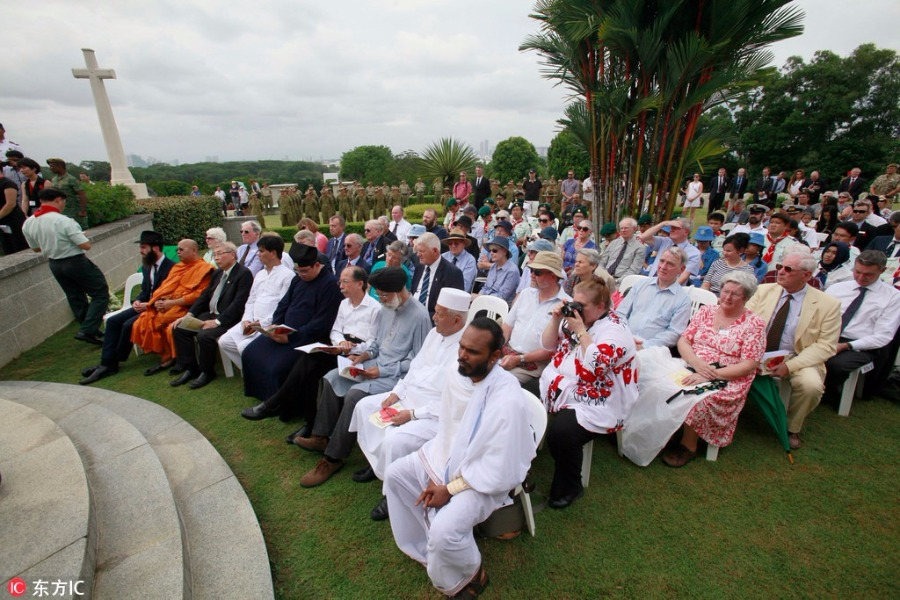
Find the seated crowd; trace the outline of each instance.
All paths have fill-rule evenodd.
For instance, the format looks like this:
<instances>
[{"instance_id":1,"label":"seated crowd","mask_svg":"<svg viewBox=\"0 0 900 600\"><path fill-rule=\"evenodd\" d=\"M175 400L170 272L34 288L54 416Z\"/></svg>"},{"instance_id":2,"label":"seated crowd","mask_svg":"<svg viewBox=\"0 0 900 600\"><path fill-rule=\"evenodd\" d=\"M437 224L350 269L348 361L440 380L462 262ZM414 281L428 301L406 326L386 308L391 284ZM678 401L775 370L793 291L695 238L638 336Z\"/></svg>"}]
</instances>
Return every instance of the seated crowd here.
<instances>
[{"instance_id":1,"label":"seated crowd","mask_svg":"<svg viewBox=\"0 0 900 600\"><path fill-rule=\"evenodd\" d=\"M731 205L735 227L725 232L726 215L713 212L691 242L692 223L686 218L654 223L626 217L594 238L586 207L576 192L558 216L544 203L533 216L522 202L500 211L488 198L481 208L455 203L445 232L432 210L422 224L376 219L365 222L363 236L345 232L345 219L336 213L329 221L330 237L323 240L304 225L287 252L283 240L250 221L242 224L239 248L210 231L213 265L203 259L195 240L178 241L178 264L164 257L160 234L144 231L139 241L144 283L139 299L108 319L99 364L82 370L84 385L116 373L133 345L160 358L145 374L169 370L172 385L200 389L214 380L219 353L241 370L245 395L255 401L240 414L247 419L305 420L286 441L323 457L299 481L304 488L321 485L338 472L358 444L369 465L351 474L355 482L381 481L382 497L370 514L374 520L389 519L399 549L424 565L435 587L446 595L476 596L488 582L472 529L510 501L510 492L524 482L538 445L526 390L537 396L551 417L545 438L555 466L548 505L562 510L582 495L582 448L597 436L629 430L629 415L636 406L661 399L639 386L640 365L688 369L680 384L700 389L683 416L650 453L676 468L696 457L700 440L720 448L731 443L739 415L765 355L778 352L786 357L770 374L789 383L788 426L791 448L800 448L803 422L822 400L835 405L850 371L870 363L886 377L897 354L900 294L883 274L900 253L900 212L891 213L883 236L865 222L872 203L855 203L850 221L836 223L817 256L793 217L762 205ZM692 311L691 284L718 295L718 303ZM501 323L475 310L488 296L504 308ZM644 275L623 294L617 289L627 277Z\"/></svg>"}]
</instances>

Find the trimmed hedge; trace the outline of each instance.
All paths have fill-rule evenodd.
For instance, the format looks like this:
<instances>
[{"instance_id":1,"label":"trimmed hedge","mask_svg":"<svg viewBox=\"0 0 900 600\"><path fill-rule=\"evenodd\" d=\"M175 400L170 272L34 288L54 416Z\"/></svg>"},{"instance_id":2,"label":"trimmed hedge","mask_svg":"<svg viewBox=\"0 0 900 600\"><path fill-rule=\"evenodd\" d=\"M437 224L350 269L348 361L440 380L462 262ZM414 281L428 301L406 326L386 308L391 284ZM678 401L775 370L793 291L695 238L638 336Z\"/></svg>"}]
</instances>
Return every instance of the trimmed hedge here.
<instances>
[{"instance_id":1,"label":"trimmed hedge","mask_svg":"<svg viewBox=\"0 0 900 600\"><path fill-rule=\"evenodd\" d=\"M137 200L138 212L153 214L153 228L163 236L166 245L175 244L181 239L186 238L192 239L203 245L206 230L213 227L221 226L222 222L221 204L217 198L210 196L171 196Z\"/></svg>"},{"instance_id":2,"label":"trimmed hedge","mask_svg":"<svg viewBox=\"0 0 900 600\"><path fill-rule=\"evenodd\" d=\"M83 186L87 200L87 213L88 227L93 227L128 217L136 212L136 206L133 192L124 185L111 186L105 182L97 182L92 185Z\"/></svg>"}]
</instances>

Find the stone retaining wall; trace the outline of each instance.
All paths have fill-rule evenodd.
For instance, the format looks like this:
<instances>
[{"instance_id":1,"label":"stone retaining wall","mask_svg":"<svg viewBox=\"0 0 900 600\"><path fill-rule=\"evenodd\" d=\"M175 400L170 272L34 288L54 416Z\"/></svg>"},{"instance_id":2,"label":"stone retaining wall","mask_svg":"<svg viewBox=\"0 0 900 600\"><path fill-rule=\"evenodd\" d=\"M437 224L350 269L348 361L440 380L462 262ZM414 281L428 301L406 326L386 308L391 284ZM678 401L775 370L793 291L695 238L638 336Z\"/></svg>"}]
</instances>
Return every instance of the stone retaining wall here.
<instances>
[{"instance_id":1,"label":"stone retaining wall","mask_svg":"<svg viewBox=\"0 0 900 600\"><path fill-rule=\"evenodd\" d=\"M25 251L7 256L0 256L0 346L0 366L5 365L23 352L36 346L71 322L73 317L62 290L50 272L47 260L39 254L29 251ZM153 228L151 215L134 215L125 219L90 229L85 232L92 243L92 248L86 255L103 271L111 290L121 289L128 275L135 272L139 264L136 242L142 230Z\"/></svg>"}]
</instances>

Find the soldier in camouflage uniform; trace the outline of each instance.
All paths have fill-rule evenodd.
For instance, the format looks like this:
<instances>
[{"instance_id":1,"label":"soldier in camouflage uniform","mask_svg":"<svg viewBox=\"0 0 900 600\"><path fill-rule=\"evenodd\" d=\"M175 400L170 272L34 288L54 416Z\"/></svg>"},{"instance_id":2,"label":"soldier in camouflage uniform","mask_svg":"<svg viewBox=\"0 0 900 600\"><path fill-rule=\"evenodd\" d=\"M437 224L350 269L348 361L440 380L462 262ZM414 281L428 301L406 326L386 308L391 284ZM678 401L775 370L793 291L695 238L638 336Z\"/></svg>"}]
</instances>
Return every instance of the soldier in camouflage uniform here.
<instances>
[{"instance_id":1,"label":"soldier in camouflage uniform","mask_svg":"<svg viewBox=\"0 0 900 600\"><path fill-rule=\"evenodd\" d=\"M307 190L304 197L300 217L308 217L314 219L318 219L319 205L314 188L310 185ZM291 221L292 224L300 220L299 218Z\"/></svg>"},{"instance_id":2,"label":"soldier in camouflage uniform","mask_svg":"<svg viewBox=\"0 0 900 600\"><path fill-rule=\"evenodd\" d=\"M495 198L502 192L500 186L499 181L495 179L490 179L491 189L491 196Z\"/></svg>"},{"instance_id":3,"label":"soldier in camouflage uniform","mask_svg":"<svg viewBox=\"0 0 900 600\"><path fill-rule=\"evenodd\" d=\"M335 205L330 186L325 185L323 189L319 202L319 215L316 223L327 223L329 218L335 213Z\"/></svg>"},{"instance_id":4,"label":"soldier in camouflage uniform","mask_svg":"<svg viewBox=\"0 0 900 600\"><path fill-rule=\"evenodd\" d=\"M353 221L353 209L349 193L347 189L344 185L340 185L338 192L338 212L343 216L346 221ZM329 220L332 215L325 215Z\"/></svg>"},{"instance_id":5,"label":"soldier in camouflage uniform","mask_svg":"<svg viewBox=\"0 0 900 600\"><path fill-rule=\"evenodd\" d=\"M402 195L398 186L392 186L390 192L390 200L391 206L396 206L398 205L403 206L402 201Z\"/></svg>"},{"instance_id":6,"label":"soldier in camouflage uniform","mask_svg":"<svg viewBox=\"0 0 900 600\"><path fill-rule=\"evenodd\" d=\"M262 202L255 192L250 195L250 201L249 205L251 214L254 215L262 228L266 227L263 207Z\"/></svg>"},{"instance_id":7,"label":"soldier in camouflage uniform","mask_svg":"<svg viewBox=\"0 0 900 600\"><path fill-rule=\"evenodd\" d=\"M302 215L303 200L298 192L296 188L289 188L282 193L279 198L279 203L281 214L282 226L289 226L295 224L299 221Z\"/></svg>"},{"instance_id":8,"label":"soldier in camouflage uniform","mask_svg":"<svg viewBox=\"0 0 900 600\"><path fill-rule=\"evenodd\" d=\"M364 222L370 219L370 203L365 188L360 185L357 188L355 194L355 208L354 221L359 221Z\"/></svg>"},{"instance_id":9,"label":"soldier in camouflage uniform","mask_svg":"<svg viewBox=\"0 0 900 600\"><path fill-rule=\"evenodd\" d=\"M417 203L420 204L424 203L424 196L426 189L426 187L421 177L418 177L414 185L414 189L417 199Z\"/></svg>"},{"instance_id":10,"label":"soldier in camouflage uniform","mask_svg":"<svg viewBox=\"0 0 900 600\"><path fill-rule=\"evenodd\" d=\"M433 181L432 186L432 191L434 198L433 202L437 202L440 197L441 199L444 188L443 183L440 178L436 177Z\"/></svg>"},{"instance_id":11,"label":"soldier in camouflage uniform","mask_svg":"<svg viewBox=\"0 0 900 600\"><path fill-rule=\"evenodd\" d=\"M369 181L365 189L366 190L367 198L370 203L374 202L375 196L376 188L373 184L373 182Z\"/></svg>"},{"instance_id":12,"label":"soldier in camouflage uniform","mask_svg":"<svg viewBox=\"0 0 900 600\"><path fill-rule=\"evenodd\" d=\"M377 219L379 216L383 216L387 214L387 200L382 187L376 187L375 190L373 206L372 208L373 212L373 218Z\"/></svg>"},{"instance_id":13,"label":"soldier in camouflage uniform","mask_svg":"<svg viewBox=\"0 0 900 600\"><path fill-rule=\"evenodd\" d=\"M399 190L401 198L401 206L405 208L409 202L409 198L411 194L411 190L405 179L400 181Z\"/></svg>"}]
</instances>

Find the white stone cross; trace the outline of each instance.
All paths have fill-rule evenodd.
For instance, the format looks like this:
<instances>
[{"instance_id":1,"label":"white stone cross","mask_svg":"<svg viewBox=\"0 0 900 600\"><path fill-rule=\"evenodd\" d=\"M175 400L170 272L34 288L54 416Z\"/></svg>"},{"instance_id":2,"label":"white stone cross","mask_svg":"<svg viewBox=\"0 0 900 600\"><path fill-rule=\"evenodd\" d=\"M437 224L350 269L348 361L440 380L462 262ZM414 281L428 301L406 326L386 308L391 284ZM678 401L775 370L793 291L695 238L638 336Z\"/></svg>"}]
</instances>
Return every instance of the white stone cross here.
<instances>
[{"instance_id":1,"label":"white stone cross","mask_svg":"<svg viewBox=\"0 0 900 600\"><path fill-rule=\"evenodd\" d=\"M109 99L102 80L117 78L113 69L100 69L92 49L82 49L87 69L72 69L73 77L89 80L100 123L102 134L108 155L111 169L111 185L123 184L132 189L136 198L145 198L149 196L145 184L137 184L127 166L125 155Z\"/></svg>"}]
</instances>

